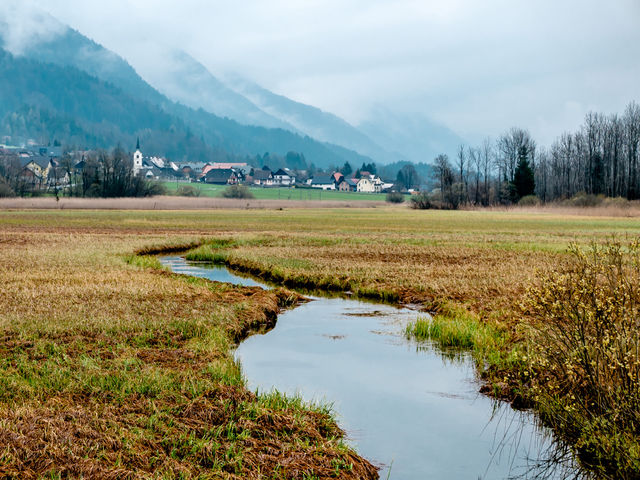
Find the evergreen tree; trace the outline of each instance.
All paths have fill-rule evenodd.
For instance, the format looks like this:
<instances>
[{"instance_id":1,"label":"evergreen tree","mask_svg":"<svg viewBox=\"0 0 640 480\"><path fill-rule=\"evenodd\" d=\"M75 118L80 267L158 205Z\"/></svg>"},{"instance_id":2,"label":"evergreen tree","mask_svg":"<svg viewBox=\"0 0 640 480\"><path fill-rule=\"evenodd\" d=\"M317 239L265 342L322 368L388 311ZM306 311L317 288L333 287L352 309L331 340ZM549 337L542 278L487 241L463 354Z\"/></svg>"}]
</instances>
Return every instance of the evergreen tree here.
<instances>
[{"instance_id":1,"label":"evergreen tree","mask_svg":"<svg viewBox=\"0 0 640 480\"><path fill-rule=\"evenodd\" d=\"M535 192L535 184L534 173L528 161L529 151L526 146L521 146L518 153L518 163L514 175L513 185L515 192L515 196L514 200L517 201L524 196L533 195Z\"/></svg>"},{"instance_id":2,"label":"evergreen tree","mask_svg":"<svg viewBox=\"0 0 640 480\"><path fill-rule=\"evenodd\" d=\"M347 160L340 171L345 177L348 177L353 171L352 167L348 161Z\"/></svg>"}]
</instances>

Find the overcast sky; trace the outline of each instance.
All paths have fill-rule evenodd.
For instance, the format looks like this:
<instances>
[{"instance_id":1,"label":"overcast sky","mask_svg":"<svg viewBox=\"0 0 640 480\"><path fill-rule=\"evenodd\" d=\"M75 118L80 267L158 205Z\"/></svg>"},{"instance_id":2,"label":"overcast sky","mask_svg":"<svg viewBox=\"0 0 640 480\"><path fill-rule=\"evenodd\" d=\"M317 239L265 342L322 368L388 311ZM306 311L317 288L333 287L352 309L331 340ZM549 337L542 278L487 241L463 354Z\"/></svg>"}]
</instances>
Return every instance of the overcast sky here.
<instances>
[{"instance_id":1,"label":"overcast sky","mask_svg":"<svg viewBox=\"0 0 640 480\"><path fill-rule=\"evenodd\" d=\"M398 110L423 113L444 124L471 141L498 134L512 126L527 127L541 144L549 143L564 130L576 130L587 111L621 112L630 100L640 101L640 0L525 0L445 0L437 1L394 0L249 0L245 1L195 0L34 0L56 17L126 58L134 66L143 70L146 62L163 62L163 58L148 54L146 46L161 43L184 49L218 75L234 71L276 92L332 112L355 124L366 118L370 109L378 103Z\"/></svg>"}]
</instances>

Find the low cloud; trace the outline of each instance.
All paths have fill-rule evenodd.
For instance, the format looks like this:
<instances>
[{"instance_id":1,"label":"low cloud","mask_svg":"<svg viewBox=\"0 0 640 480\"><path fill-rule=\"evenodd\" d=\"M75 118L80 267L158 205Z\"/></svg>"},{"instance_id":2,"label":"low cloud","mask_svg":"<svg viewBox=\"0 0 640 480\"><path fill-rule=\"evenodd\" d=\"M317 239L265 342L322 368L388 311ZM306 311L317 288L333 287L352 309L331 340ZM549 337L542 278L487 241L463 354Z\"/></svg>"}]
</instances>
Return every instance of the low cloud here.
<instances>
[{"instance_id":1,"label":"low cloud","mask_svg":"<svg viewBox=\"0 0 640 480\"><path fill-rule=\"evenodd\" d=\"M150 71L169 59L149 54L149 46L159 42L186 51L217 75L236 72L276 92L339 114L355 124L367 118L373 104L381 104L393 109L426 114L473 140L500 133L515 124L529 129L540 142L547 143L564 131L576 128L584 112L593 109L605 112L619 111L632 99L640 100L637 60L640 56L640 4L635 0L608 2L594 0L515 2L504 0L471 1L377 0L244 1L200 0L112 0L108 2L88 2L84 0L37 0L39 4L63 21L126 58L137 70ZM37 29L32 22L11 34L12 48L17 51Z\"/></svg>"},{"instance_id":2,"label":"low cloud","mask_svg":"<svg viewBox=\"0 0 640 480\"><path fill-rule=\"evenodd\" d=\"M0 34L3 44L3 48L15 55L21 55L27 49L36 45L41 42L49 41L64 33L68 27L28 0L3 0L0 9Z\"/></svg>"}]
</instances>

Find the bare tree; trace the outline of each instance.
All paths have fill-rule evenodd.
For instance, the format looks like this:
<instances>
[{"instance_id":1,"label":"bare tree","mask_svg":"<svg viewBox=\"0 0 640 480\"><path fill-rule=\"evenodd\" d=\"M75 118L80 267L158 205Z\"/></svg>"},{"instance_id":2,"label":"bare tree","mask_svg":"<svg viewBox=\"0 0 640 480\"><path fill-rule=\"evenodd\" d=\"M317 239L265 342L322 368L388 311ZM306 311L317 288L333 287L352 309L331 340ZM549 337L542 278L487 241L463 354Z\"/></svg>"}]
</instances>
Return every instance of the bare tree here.
<instances>
[{"instance_id":1,"label":"bare tree","mask_svg":"<svg viewBox=\"0 0 640 480\"><path fill-rule=\"evenodd\" d=\"M468 176L468 161L467 156L465 151L466 147L462 144L458 146L457 157L457 166L459 173L459 182L461 185L461 195L460 202L468 202L468 180L465 174L465 167Z\"/></svg>"},{"instance_id":2,"label":"bare tree","mask_svg":"<svg viewBox=\"0 0 640 480\"><path fill-rule=\"evenodd\" d=\"M469 147L469 164L473 164L475 171L475 180L474 203L475 205L479 205L481 196L480 193L480 179L482 163L482 157L480 148L473 148Z\"/></svg>"},{"instance_id":3,"label":"bare tree","mask_svg":"<svg viewBox=\"0 0 640 480\"><path fill-rule=\"evenodd\" d=\"M481 149L481 158L483 173L484 184L484 188L483 205L488 205L491 200L489 193L489 173L494 160L494 152L491 139L488 136L483 142Z\"/></svg>"},{"instance_id":4,"label":"bare tree","mask_svg":"<svg viewBox=\"0 0 640 480\"><path fill-rule=\"evenodd\" d=\"M535 152L536 146L535 142L528 131L517 127L513 127L500 137L497 142L497 147L499 154L500 167L506 176L508 181L512 182L514 177L515 170L518 160L519 153L522 148L526 148L532 160L535 158Z\"/></svg>"}]
</instances>

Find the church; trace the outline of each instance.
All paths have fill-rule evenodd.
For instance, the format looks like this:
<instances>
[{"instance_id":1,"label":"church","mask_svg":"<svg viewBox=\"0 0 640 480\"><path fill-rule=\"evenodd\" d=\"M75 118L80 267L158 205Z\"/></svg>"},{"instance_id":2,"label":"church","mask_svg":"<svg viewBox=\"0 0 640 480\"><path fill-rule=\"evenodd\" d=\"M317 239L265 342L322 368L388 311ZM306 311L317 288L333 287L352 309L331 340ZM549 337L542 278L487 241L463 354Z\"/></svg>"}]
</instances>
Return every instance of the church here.
<instances>
[{"instance_id":1,"label":"church","mask_svg":"<svg viewBox=\"0 0 640 480\"><path fill-rule=\"evenodd\" d=\"M139 138L137 138L136 150L133 155L133 175L135 176L142 175L149 179L156 178L173 178L181 176L178 166L174 163L160 157L144 157L141 151Z\"/></svg>"},{"instance_id":2,"label":"church","mask_svg":"<svg viewBox=\"0 0 640 480\"><path fill-rule=\"evenodd\" d=\"M136 149L135 153L133 155L133 175L136 176L139 174L142 169L143 165L143 157L142 153L140 149L140 145L139 138L137 140Z\"/></svg>"}]
</instances>

